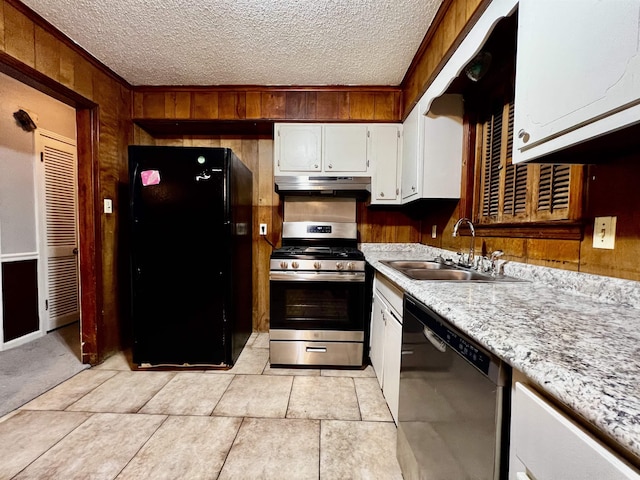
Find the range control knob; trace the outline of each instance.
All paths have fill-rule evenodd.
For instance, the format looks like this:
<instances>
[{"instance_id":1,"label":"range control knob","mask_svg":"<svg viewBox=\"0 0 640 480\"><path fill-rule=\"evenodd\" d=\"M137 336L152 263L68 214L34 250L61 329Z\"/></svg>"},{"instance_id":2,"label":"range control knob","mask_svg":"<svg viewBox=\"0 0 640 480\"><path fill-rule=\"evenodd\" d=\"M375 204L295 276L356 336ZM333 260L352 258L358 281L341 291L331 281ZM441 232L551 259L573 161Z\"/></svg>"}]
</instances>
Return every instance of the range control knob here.
<instances>
[{"instance_id":1,"label":"range control knob","mask_svg":"<svg viewBox=\"0 0 640 480\"><path fill-rule=\"evenodd\" d=\"M347 269L350 270L354 270L355 266L356 265L352 262L348 262L347 265Z\"/></svg>"},{"instance_id":2,"label":"range control knob","mask_svg":"<svg viewBox=\"0 0 640 480\"><path fill-rule=\"evenodd\" d=\"M337 270L343 270L344 268L344 264L341 262L336 262L335 266Z\"/></svg>"},{"instance_id":3,"label":"range control knob","mask_svg":"<svg viewBox=\"0 0 640 480\"><path fill-rule=\"evenodd\" d=\"M299 263L295 261L293 261L292 264L292 268L297 269L299 267Z\"/></svg>"},{"instance_id":4,"label":"range control knob","mask_svg":"<svg viewBox=\"0 0 640 480\"><path fill-rule=\"evenodd\" d=\"M281 261L280 263L280 267L283 269L287 269L288 267L288 262L284 261Z\"/></svg>"},{"instance_id":5,"label":"range control knob","mask_svg":"<svg viewBox=\"0 0 640 480\"><path fill-rule=\"evenodd\" d=\"M313 263L315 264L313 265L316 270L320 270L322 265L321 262L317 261Z\"/></svg>"}]
</instances>

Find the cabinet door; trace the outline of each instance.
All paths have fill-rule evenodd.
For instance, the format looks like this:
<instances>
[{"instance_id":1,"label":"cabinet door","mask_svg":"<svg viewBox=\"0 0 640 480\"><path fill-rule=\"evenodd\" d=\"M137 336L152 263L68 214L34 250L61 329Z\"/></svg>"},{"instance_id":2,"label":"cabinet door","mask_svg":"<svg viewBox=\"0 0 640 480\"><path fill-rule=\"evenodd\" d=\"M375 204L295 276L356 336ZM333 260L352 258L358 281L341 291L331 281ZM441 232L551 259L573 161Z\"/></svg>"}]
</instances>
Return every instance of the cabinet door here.
<instances>
[{"instance_id":1,"label":"cabinet door","mask_svg":"<svg viewBox=\"0 0 640 480\"><path fill-rule=\"evenodd\" d=\"M418 198L420 192L418 182L420 173L421 173L419 156L422 152L419 143L419 128L420 122L419 105L416 105L403 124L402 166L401 194L403 203Z\"/></svg>"},{"instance_id":2,"label":"cabinet door","mask_svg":"<svg viewBox=\"0 0 640 480\"><path fill-rule=\"evenodd\" d=\"M525 476L525 472L530 473L537 480L561 480L640 479L639 472L631 467L566 415L527 386L516 382L513 402L511 447L524 467L520 470L511 468L510 479L517 480L530 477Z\"/></svg>"},{"instance_id":3,"label":"cabinet door","mask_svg":"<svg viewBox=\"0 0 640 480\"><path fill-rule=\"evenodd\" d=\"M366 173L368 169L367 160L367 125L363 124L335 124L337 125L324 125L323 156L325 173L358 173L362 174Z\"/></svg>"},{"instance_id":4,"label":"cabinet door","mask_svg":"<svg viewBox=\"0 0 640 480\"><path fill-rule=\"evenodd\" d=\"M318 172L322 170L321 153L321 148L322 128L320 125L298 124L281 124L276 126L275 150L276 166L276 172Z\"/></svg>"},{"instance_id":5,"label":"cabinet door","mask_svg":"<svg viewBox=\"0 0 640 480\"><path fill-rule=\"evenodd\" d=\"M369 128L369 156L373 170L372 181L371 204L395 204L399 203L400 197L399 173L400 169L400 125L371 125Z\"/></svg>"},{"instance_id":6,"label":"cabinet door","mask_svg":"<svg viewBox=\"0 0 640 480\"><path fill-rule=\"evenodd\" d=\"M385 313L387 309L385 304L375 292L373 298L373 304L371 321L370 344L370 359L380 385L382 388L383 382L384 347L385 329Z\"/></svg>"},{"instance_id":7,"label":"cabinet door","mask_svg":"<svg viewBox=\"0 0 640 480\"><path fill-rule=\"evenodd\" d=\"M422 174L421 193L422 198L460 198L463 146L463 122L464 108L462 95L447 94L434 99L423 122L423 139L424 149Z\"/></svg>"},{"instance_id":8,"label":"cabinet door","mask_svg":"<svg viewBox=\"0 0 640 480\"><path fill-rule=\"evenodd\" d=\"M606 132L638 121L638 116L624 110L640 102L640 57L638 49L640 2L633 0L606 2L595 0L521 0L519 4L518 41L516 66L514 163L527 160L571 145Z\"/></svg>"},{"instance_id":9,"label":"cabinet door","mask_svg":"<svg viewBox=\"0 0 640 480\"><path fill-rule=\"evenodd\" d=\"M388 405L397 426L398 420L399 390L402 337L402 326L400 322L400 318L396 318L397 315L388 310L387 317L385 335L385 344L383 374L383 392Z\"/></svg>"}]
</instances>

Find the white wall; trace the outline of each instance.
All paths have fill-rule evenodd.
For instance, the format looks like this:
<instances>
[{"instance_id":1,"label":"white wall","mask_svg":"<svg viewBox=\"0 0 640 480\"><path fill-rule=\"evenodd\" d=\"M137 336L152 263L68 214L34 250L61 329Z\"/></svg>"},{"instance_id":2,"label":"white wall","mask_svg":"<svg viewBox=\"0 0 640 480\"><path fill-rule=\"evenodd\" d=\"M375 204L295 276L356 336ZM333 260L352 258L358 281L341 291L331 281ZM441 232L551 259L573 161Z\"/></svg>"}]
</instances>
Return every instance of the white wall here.
<instances>
[{"instance_id":1,"label":"white wall","mask_svg":"<svg viewBox=\"0 0 640 480\"><path fill-rule=\"evenodd\" d=\"M21 129L13 117L13 113L20 109L28 111L38 127L54 132L72 139L76 139L76 126L75 109L48 96L5 75L0 73L0 254L4 255L36 252L38 243L36 235L36 225L34 165L36 160L35 149L35 132L27 132Z\"/></svg>"}]
</instances>

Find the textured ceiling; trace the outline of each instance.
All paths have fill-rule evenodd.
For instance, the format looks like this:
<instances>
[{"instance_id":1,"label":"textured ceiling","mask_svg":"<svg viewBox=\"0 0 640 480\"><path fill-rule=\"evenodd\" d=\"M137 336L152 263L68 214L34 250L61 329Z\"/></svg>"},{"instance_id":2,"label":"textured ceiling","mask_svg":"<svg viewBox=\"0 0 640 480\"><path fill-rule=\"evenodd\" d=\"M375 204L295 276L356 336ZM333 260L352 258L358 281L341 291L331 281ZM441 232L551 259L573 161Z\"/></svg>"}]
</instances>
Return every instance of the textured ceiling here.
<instances>
[{"instance_id":1,"label":"textured ceiling","mask_svg":"<svg viewBox=\"0 0 640 480\"><path fill-rule=\"evenodd\" d=\"M21 0L28 6L131 84L138 85L399 85L443 0L73 0Z\"/></svg>"}]
</instances>

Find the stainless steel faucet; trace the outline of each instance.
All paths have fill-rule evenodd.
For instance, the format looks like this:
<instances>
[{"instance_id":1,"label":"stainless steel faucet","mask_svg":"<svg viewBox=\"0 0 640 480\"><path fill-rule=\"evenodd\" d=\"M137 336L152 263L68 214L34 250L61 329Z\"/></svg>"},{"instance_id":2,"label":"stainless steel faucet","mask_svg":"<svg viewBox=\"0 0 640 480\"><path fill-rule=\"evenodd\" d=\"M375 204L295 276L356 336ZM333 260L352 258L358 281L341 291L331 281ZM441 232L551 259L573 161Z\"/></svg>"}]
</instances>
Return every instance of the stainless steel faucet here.
<instances>
[{"instance_id":1,"label":"stainless steel faucet","mask_svg":"<svg viewBox=\"0 0 640 480\"><path fill-rule=\"evenodd\" d=\"M473 224L470 219L465 217L461 218L455 223L452 234L453 237L457 237L459 228L462 223L467 223L469 227L471 235L471 239L469 252L466 262L464 259L464 254L462 254L458 263L466 267L470 267L473 265L475 244L475 229Z\"/></svg>"}]
</instances>

